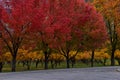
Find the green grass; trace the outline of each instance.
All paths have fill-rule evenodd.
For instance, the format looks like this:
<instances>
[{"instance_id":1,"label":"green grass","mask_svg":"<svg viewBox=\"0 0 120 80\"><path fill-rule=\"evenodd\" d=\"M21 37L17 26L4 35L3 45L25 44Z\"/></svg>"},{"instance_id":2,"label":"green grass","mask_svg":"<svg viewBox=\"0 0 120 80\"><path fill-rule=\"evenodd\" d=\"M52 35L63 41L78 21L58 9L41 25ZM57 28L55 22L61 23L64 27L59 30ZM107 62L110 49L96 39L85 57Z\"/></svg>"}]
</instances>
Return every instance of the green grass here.
<instances>
[{"instance_id":1,"label":"green grass","mask_svg":"<svg viewBox=\"0 0 120 80\"><path fill-rule=\"evenodd\" d=\"M74 66L73 68L83 68L90 67L90 64L85 64L81 62L77 62ZM43 70L44 68L44 66L40 64L39 64L37 68L35 67L35 63L32 63L30 67L30 70ZM24 68L22 64L16 64L16 71L27 71L27 66L25 66L24 65ZM10 72L11 70L11 66L7 64L6 63L3 67L2 71L5 72ZM60 66L59 64L56 68L53 69L62 69L66 68L66 63L64 62L62 62ZM94 66L97 67L103 66L104 65L95 63ZM49 69L52 69L50 62L48 66L49 66ZM70 68L72 68L71 64L70 63ZM107 63L107 66L109 66L109 63Z\"/></svg>"}]
</instances>

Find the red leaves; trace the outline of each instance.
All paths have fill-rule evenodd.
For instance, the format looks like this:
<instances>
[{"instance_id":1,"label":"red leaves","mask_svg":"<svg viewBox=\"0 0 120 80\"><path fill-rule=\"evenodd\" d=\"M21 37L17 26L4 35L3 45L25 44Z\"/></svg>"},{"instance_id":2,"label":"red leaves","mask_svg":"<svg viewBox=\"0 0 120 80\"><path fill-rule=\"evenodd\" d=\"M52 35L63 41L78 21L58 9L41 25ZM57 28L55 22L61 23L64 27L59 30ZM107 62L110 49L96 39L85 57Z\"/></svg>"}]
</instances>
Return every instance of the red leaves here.
<instances>
[{"instance_id":1,"label":"red leaves","mask_svg":"<svg viewBox=\"0 0 120 80\"><path fill-rule=\"evenodd\" d=\"M80 0L73 0L69 1L65 0L59 1L60 0L55 1L57 0L51 1L53 0L49 1L48 1L46 5L42 5L44 6L40 9L38 9L38 12L36 16L35 15L34 28L36 29L41 32L42 32L42 36L47 39L42 39L46 42L51 45L57 45L66 44L66 42L71 40L73 36L70 35L74 34L79 40L80 42L82 39L85 40L84 37L85 36L91 37L90 41L96 42L94 41L96 40L103 41L104 43L106 36L105 24L104 24L102 16L98 13L96 11L93 6ZM79 41L78 45L80 43ZM46 41L47 40L49 41Z\"/></svg>"},{"instance_id":2,"label":"red leaves","mask_svg":"<svg viewBox=\"0 0 120 80\"><path fill-rule=\"evenodd\" d=\"M7 13L6 9L3 13L3 21L8 24L9 24L9 27L13 29L14 29L14 31L18 30L19 32L19 29L23 28L21 27L32 20L30 20L32 16L31 14L33 10L32 9L32 5L30 4L32 4L31 0L24 0L20 2L17 2L18 0L10 3L12 3L11 7L12 5L11 13Z\"/></svg>"},{"instance_id":3,"label":"red leaves","mask_svg":"<svg viewBox=\"0 0 120 80\"><path fill-rule=\"evenodd\" d=\"M89 5L91 4L86 3L82 0L46 0L48 1L42 0L14 0L12 3L12 10L10 14L9 14L5 11L2 12L2 19L5 23L9 24L9 28L13 30L15 35L16 33L21 34L16 36L20 36L23 31L23 27L27 33L27 31L31 32L35 31L38 35L39 32L40 34L38 37L47 44L51 46L55 46L64 45L69 41L76 39L79 41L83 40L85 40L83 36L87 36L93 38L93 43L95 39L96 40L102 40L104 36L105 34L106 36L103 19L101 15L97 13L93 6ZM81 42L78 42L78 43L79 44ZM91 38L90 42L92 40ZM101 35L100 33L101 31ZM74 38L73 37L74 34Z\"/></svg>"}]
</instances>

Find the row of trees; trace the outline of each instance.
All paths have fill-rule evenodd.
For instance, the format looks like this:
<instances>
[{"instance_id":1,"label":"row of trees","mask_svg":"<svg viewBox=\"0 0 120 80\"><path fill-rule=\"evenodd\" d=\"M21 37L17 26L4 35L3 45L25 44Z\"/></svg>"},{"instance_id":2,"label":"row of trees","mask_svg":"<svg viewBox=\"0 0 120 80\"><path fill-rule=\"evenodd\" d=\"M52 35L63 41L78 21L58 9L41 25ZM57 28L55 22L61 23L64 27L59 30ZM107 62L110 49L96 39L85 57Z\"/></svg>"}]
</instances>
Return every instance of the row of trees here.
<instances>
[{"instance_id":1,"label":"row of trees","mask_svg":"<svg viewBox=\"0 0 120 80\"><path fill-rule=\"evenodd\" d=\"M98 48L99 48L104 44L107 39L107 29L105 25L105 23L101 14L97 12L94 6L89 3L87 3L82 0L12 0L12 1L8 3L4 3L9 5L7 9L1 6L0 11L0 29L1 37L0 41L1 43L0 50L1 48L1 54L5 52L4 51L8 50L11 54L12 58L11 65L12 66L11 70L15 72L16 66L16 59L18 54L18 50L23 47L29 50L42 50L45 59L44 62L44 68L47 69L48 67L48 61L51 54L54 51L59 53L65 57L67 68L71 67L70 66L70 59L75 58L78 52L85 50L88 50L92 52L92 57L91 61L93 66L94 56L94 51ZM69 56L71 51L75 51L75 55Z\"/></svg>"},{"instance_id":2,"label":"row of trees","mask_svg":"<svg viewBox=\"0 0 120 80\"><path fill-rule=\"evenodd\" d=\"M19 49L18 52L16 60L17 61L17 65L21 65L26 69L27 67L27 70L30 70L32 65L33 68L33 66L37 68L42 68L43 70L44 60L45 62L45 57L43 51L33 51L31 52L27 50L21 49ZM92 67L91 62L91 51L85 51L83 52L79 52L75 57L70 59L70 67L73 67L77 64L75 63L79 64L78 63L84 64L83 63L89 66L90 64ZM105 48L105 49L96 50L95 52L94 59L94 64L102 64L103 66L108 65L110 65L110 61L109 63L110 58L110 54L107 53L108 49ZM63 64L65 61L66 60L64 56L59 53L52 52L48 60L48 61L49 68L53 68L53 69L58 67L62 65L63 65ZM8 65L11 66L11 63L12 57L10 53L11 52L7 52L1 55L0 56L0 61L1 63L0 70L1 72L4 67L4 65ZM120 66L120 50L116 50L115 54L115 58L118 66L119 64ZM76 53L75 51L71 51L69 55L70 56L74 55Z\"/></svg>"}]
</instances>

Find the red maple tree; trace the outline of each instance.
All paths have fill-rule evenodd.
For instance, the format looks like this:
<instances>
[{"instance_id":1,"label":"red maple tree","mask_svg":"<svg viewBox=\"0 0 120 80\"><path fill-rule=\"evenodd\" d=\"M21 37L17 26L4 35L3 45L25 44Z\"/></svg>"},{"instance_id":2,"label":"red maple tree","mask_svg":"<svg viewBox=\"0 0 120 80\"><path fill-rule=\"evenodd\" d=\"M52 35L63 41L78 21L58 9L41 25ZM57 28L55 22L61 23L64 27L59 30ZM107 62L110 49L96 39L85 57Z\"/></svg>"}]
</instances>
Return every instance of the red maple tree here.
<instances>
[{"instance_id":1,"label":"red maple tree","mask_svg":"<svg viewBox=\"0 0 120 80\"><path fill-rule=\"evenodd\" d=\"M44 54L45 54L45 69L47 69L47 65L49 56L51 52L51 49L56 49L66 58L67 68L71 67L69 65L70 60L75 57L78 52L78 51L82 49L83 45L87 48L92 49L92 48L96 48L102 44L103 44L106 39L106 31L104 23L102 16L98 13L96 11L93 6L88 3L86 3L82 0L50 0L46 2L45 1L41 8L37 10L39 11L38 12L33 21L34 29L37 31L41 41ZM76 51L76 54L70 57L70 51ZM42 14L39 13L44 13ZM41 6L40 4L39 6Z\"/></svg>"},{"instance_id":2,"label":"red maple tree","mask_svg":"<svg viewBox=\"0 0 120 80\"><path fill-rule=\"evenodd\" d=\"M72 28L68 26L70 23L70 18L68 16L68 12L67 12L58 4L60 3L55 0L44 1L42 2L41 0L37 0L39 1L36 3L40 3L36 5L38 5L38 8L39 6L38 11L35 17L34 16L33 25L34 25L33 30L38 33L38 37L40 38L39 41L41 42L43 53L44 51L45 61L45 69L49 68L48 67L48 59L51 53L51 49L56 48L57 45L63 45L64 42L69 40L71 39L70 35L71 29Z\"/></svg>"},{"instance_id":3,"label":"red maple tree","mask_svg":"<svg viewBox=\"0 0 120 80\"><path fill-rule=\"evenodd\" d=\"M31 28L30 28L33 15L34 11L34 7L33 2L34 4L33 0L12 0L13 1L9 2L10 5L6 7L8 8L2 7L1 6L0 12L1 10L0 15L1 13L0 18L0 29L1 33L0 31L1 36L0 36L3 41L6 45L12 56L12 63L11 61L12 69L10 70L15 71L16 67L16 58L18 50L22 44L22 43L26 38L26 37L29 33ZM7 4L6 2L5 4Z\"/></svg>"}]
</instances>

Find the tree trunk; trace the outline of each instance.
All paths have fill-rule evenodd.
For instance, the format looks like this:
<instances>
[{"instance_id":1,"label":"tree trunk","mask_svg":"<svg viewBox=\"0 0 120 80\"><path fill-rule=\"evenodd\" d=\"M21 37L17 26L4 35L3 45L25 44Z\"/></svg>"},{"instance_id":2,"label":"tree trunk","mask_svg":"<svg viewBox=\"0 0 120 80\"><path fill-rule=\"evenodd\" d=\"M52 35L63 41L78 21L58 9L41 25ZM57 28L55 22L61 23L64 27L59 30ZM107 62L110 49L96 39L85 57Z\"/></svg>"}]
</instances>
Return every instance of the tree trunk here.
<instances>
[{"instance_id":1,"label":"tree trunk","mask_svg":"<svg viewBox=\"0 0 120 80\"><path fill-rule=\"evenodd\" d=\"M103 65L106 66L106 63L107 59L104 59L104 61Z\"/></svg>"},{"instance_id":2,"label":"tree trunk","mask_svg":"<svg viewBox=\"0 0 120 80\"><path fill-rule=\"evenodd\" d=\"M27 70L31 70L30 69L31 62L29 61L28 60L26 66L27 64Z\"/></svg>"},{"instance_id":3,"label":"tree trunk","mask_svg":"<svg viewBox=\"0 0 120 80\"><path fill-rule=\"evenodd\" d=\"M16 55L15 55L13 56L12 57L12 61L11 65L12 67L11 71L14 72L16 71Z\"/></svg>"},{"instance_id":4,"label":"tree trunk","mask_svg":"<svg viewBox=\"0 0 120 80\"><path fill-rule=\"evenodd\" d=\"M70 63L69 56L66 56L66 68L70 68Z\"/></svg>"},{"instance_id":5,"label":"tree trunk","mask_svg":"<svg viewBox=\"0 0 120 80\"><path fill-rule=\"evenodd\" d=\"M54 69L54 64L52 59L51 62L51 68Z\"/></svg>"},{"instance_id":6,"label":"tree trunk","mask_svg":"<svg viewBox=\"0 0 120 80\"><path fill-rule=\"evenodd\" d=\"M72 61L71 59L72 67L73 68L75 64L75 59L73 59Z\"/></svg>"},{"instance_id":7,"label":"tree trunk","mask_svg":"<svg viewBox=\"0 0 120 80\"><path fill-rule=\"evenodd\" d=\"M116 24L112 25L111 24L111 23L108 19L107 22L107 27L109 32L108 36L109 34L110 41L111 43L110 44L112 49L111 52L111 66L114 66L115 64L115 60L114 55L118 41L118 35L116 31L116 26L117 28Z\"/></svg>"},{"instance_id":8,"label":"tree trunk","mask_svg":"<svg viewBox=\"0 0 120 80\"><path fill-rule=\"evenodd\" d=\"M74 63L72 61L72 69L74 67Z\"/></svg>"},{"instance_id":9,"label":"tree trunk","mask_svg":"<svg viewBox=\"0 0 120 80\"><path fill-rule=\"evenodd\" d=\"M36 68L38 68L39 60L37 60L36 63Z\"/></svg>"},{"instance_id":10,"label":"tree trunk","mask_svg":"<svg viewBox=\"0 0 120 80\"><path fill-rule=\"evenodd\" d=\"M115 64L115 60L114 55L115 57L114 52L115 54L115 48L113 46L111 54L111 66L114 66Z\"/></svg>"},{"instance_id":11,"label":"tree trunk","mask_svg":"<svg viewBox=\"0 0 120 80\"><path fill-rule=\"evenodd\" d=\"M0 72L2 72L3 64L4 63L0 62Z\"/></svg>"},{"instance_id":12,"label":"tree trunk","mask_svg":"<svg viewBox=\"0 0 120 80\"><path fill-rule=\"evenodd\" d=\"M95 66L94 65L94 50L92 50L91 61L91 67Z\"/></svg>"},{"instance_id":13,"label":"tree trunk","mask_svg":"<svg viewBox=\"0 0 120 80\"><path fill-rule=\"evenodd\" d=\"M44 69L48 69L48 56L47 52L44 53L45 57L45 60L44 63L45 61L44 65Z\"/></svg>"}]
</instances>

